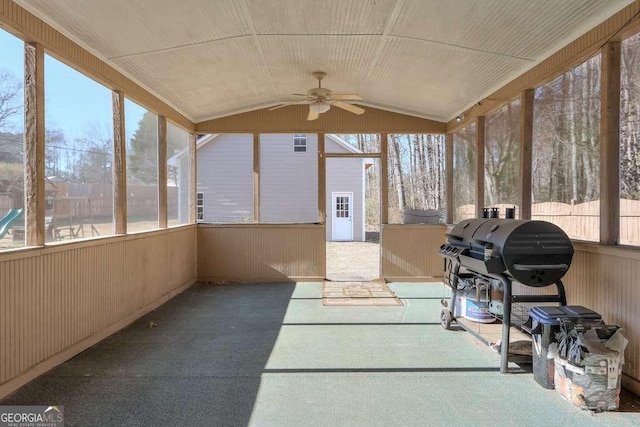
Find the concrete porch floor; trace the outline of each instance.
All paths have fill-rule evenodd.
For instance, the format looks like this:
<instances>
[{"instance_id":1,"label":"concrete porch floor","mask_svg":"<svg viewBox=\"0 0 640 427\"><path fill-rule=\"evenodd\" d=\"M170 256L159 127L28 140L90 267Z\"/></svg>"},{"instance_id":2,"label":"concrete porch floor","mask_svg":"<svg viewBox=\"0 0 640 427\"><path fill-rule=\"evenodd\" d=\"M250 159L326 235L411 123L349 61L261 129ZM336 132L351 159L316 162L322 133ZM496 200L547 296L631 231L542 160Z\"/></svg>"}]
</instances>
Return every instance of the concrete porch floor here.
<instances>
[{"instance_id":1,"label":"concrete porch floor","mask_svg":"<svg viewBox=\"0 0 640 427\"><path fill-rule=\"evenodd\" d=\"M462 331L444 331L439 324L440 299L444 286L436 284L390 284L391 289L401 298L405 306L369 307L322 306L321 283L272 284L196 285L126 328L37 379L2 401L1 405L64 405L67 425L150 426L177 425L344 426L494 425L549 426L559 425L602 426L639 425L640 413L626 412L595 414L572 407L555 392L538 386L530 373L499 374L499 356Z\"/></svg>"}]
</instances>

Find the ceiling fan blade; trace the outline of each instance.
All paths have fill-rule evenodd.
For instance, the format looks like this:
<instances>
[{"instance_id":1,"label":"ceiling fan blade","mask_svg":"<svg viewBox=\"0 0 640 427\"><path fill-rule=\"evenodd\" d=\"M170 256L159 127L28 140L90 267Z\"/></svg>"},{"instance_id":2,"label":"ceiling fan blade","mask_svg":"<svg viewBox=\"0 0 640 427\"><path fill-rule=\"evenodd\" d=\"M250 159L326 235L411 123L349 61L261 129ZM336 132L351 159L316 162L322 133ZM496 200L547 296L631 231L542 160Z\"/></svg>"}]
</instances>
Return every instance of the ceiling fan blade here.
<instances>
[{"instance_id":1,"label":"ceiling fan blade","mask_svg":"<svg viewBox=\"0 0 640 427\"><path fill-rule=\"evenodd\" d=\"M307 120L310 121L315 120L319 118L319 114L311 110L310 109L307 118Z\"/></svg>"},{"instance_id":2,"label":"ceiling fan blade","mask_svg":"<svg viewBox=\"0 0 640 427\"><path fill-rule=\"evenodd\" d=\"M278 109L292 105L292 103L284 103L286 104L281 104L268 109L268 111L270 111Z\"/></svg>"},{"instance_id":3,"label":"ceiling fan blade","mask_svg":"<svg viewBox=\"0 0 640 427\"><path fill-rule=\"evenodd\" d=\"M340 101L336 101L331 104L333 105L340 108L350 112L358 115L362 114L366 111L365 110L357 106L346 103Z\"/></svg>"},{"instance_id":4,"label":"ceiling fan blade","mask_svg":"<svg viewBox=\"0 0 640 427\"><path fill-rule=\"evenodd\" d=\"M294 96L298 96L305 97L306 99L307 95L306 94L294 93L295 94L290 94Z\"/></svg>"},{"instance_id":5,"label":"ceiling fan blade","mask_svg":"<svg viewBox=\"0 0 640 427\"><path fill-rule=\"evenodd\" d=\"M362 100L362 99L359 95L355 94L333 94L331 97L336 100Z\"/></svg>"},{"instance_id":6,"label":"ceiling fan blade","mask_svg":"<svg viewBox=\"0 0 640 427\"><path fill-rule=\"evenodd\" d=\"M269 111L274 110L285 107L293 105L308 104L308 101L304 100L305 101L300 101L288 102L269 108Z\"/></svg>"}]
</instances>

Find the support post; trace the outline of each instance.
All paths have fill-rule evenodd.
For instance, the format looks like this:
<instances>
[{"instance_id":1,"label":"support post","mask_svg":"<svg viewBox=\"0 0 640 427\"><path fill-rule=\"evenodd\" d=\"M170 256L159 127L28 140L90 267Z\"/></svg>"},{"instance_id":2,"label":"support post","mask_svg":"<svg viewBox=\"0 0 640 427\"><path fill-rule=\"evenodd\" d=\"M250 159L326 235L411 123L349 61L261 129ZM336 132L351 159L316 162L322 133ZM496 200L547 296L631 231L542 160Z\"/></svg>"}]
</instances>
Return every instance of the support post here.
<instances>
[{"instance_id":1,"label":"support post","mask_svg":"<svg viewBox=\"0 0 640 427\"><path fill-rule=\"evenodd\" d=\"M453 148L454 150L453 141L453 133L446 133L446 166L445 164L446 171L446 224L454 224L454 209L453 202L454 204L453 190L454 192L453 183Z\"/></svg>"},{"instance_id":2,"label":"support post","mask_svg":"<svg viewBox=\"0 0 640 427\"><path fill-rule=\"evenodd\" d=\"M381 226L387 224L388 224L388 190L389 186L388 171L388 134L383 132L380 136L380 149L381 153L380 170L380 220Z\"/></svg>"},{"instance_id":3,"label":"support post","mask_svg":"<svg viewBox=\"0 0 640 427\"><path fill-rule=\"evenodd\" d=\"M520 182L520 197L519 206L520 212L519 219L531 219L532 207L532 155L533 125L534 89L526 89L521 95L520 122L521 137L520 164L521 181Z\"/></svg>"},{"instance_id":4,"label":"support post","mask_svg":"<svg viewBox=\"0 0 640 427\"><path fill-rule=\"evenodd\" d=\"M25 194L25 226L26 237L25 242L26 246L40 246L45 244L45 129L44 88L44 49L39 43L26 43L24 49L24 63L25 73L24 92L25 130L24 138Z\"/></svg>"},{"instance_id":5,"label":"support post","mask_svg":"<svg viewBox=\"0 0 640 427\"><path fill-rule=\"evenodd\" d=\"M158 221L159 228L167 228L168 224L168 207L167 184L167 121L165 116L158 116L158 206L159 210Z\"/></svg>"},{"instance_id":6,"label":"support post","mask_svg":"<svg viewBox=\"0 0 640 427\"><path fill-rule=\"evenodd\" d=\"M253 206L254 216L253 221L259 224L260 220L260 133L254 133L253 136Z\"/></svg>"},{"instance_id":7,"label":"support post","mask_svg":"<svg viewBox=\"0 0 640 427\"><path fill-rule=\"evenodd\" d=\"M114 234L127 234L127 194L126 171L126 148L125 129L124 94L120 91L112 91L112 98L114 136L113 143L113 157L114 155L113 170L114 208Z\"/></svg>"},{"instance_id":8,"label":"support post","mask_svg":"<svg viewBox=\"0 0 640 427\"><path fill-rule=\"evenodd\" d=\"M318 222L326 225L326 169L325 146L325 133L318 133Z\"/></svg>"},{"instance_id":9,"label":"support post","mask_svg":"<svg viewBox=\"0 0 640 427\"><path fill-rule=\"evenodd\" d=\"M497 277L501 282L503 286L503 308L501 348L501 355L500 372L503 374L508 373L509 348L510 338L511 317L512 301L512 296L511 281L502 276Z\"/></svg>"},{"instance_id":10,"label":"support post","mask_svg":"<svg viewBox=\"0 0 640 427\"><path fill-rule=\"evenodd\" d=\"M619 244L620 224L620 152L619 138L620 122L620 86L621 43L617 41L611 41L601 48L601 90L600 157L600 243L610 245Z\"/></svg>"},{"instance_id":11,"label":"support post","mask_svg":"<svg viewBox=\"0 0 640 427\"><path fill-rule=\"evenodd\" d=\"M189 223L193 224L197 223L197 165L196 134L190 132L189 137L189 162L190 166L189 171Z\"/></svg>"},{"instance_id":12,"label":"support post","mask_svg":"<svg viewBox=\"0 0 640 427\"><path fill-rule=\"evenodd\" d=\"M485 116L478 116L476 119L476 191L476 217L481 217L482 209L484 206L484 185L485 176L484 172L485 154Z\"/></svg>"}]
</instances>

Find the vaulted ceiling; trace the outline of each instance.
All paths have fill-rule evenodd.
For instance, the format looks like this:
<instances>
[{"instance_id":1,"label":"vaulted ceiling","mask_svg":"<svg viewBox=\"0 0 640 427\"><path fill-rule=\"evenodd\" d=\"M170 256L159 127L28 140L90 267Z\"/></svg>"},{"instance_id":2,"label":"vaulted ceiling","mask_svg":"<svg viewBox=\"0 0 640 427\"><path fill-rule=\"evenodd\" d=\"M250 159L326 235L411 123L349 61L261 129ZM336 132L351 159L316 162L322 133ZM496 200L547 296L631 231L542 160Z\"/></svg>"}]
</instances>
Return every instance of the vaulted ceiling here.
<instances>
[{"instance_id":1,"label":"vaulted ceiling","mask_svg":"<svg viewBox=\"0 0 640 427\"><path fill-rule=\"evenodd\" d=\"M442 121L448 121L630 3L632 0L244 0L15 0L19 4L131 78L195 122L278 104L315 85L311 72L321 70L329 74L322 84L336 92L361 94L362 104Z\"/></svg>"}]
</instances>

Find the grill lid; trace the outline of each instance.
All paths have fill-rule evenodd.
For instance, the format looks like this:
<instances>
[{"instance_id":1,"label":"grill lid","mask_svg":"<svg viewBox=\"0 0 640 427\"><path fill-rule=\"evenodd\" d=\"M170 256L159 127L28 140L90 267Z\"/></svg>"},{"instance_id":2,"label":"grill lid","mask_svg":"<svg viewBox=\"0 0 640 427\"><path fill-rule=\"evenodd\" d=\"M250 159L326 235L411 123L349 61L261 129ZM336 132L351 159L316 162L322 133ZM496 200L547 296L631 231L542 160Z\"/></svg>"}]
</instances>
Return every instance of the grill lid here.
<instances>
[{"instance_id":1,"label":"grill lid","mask_svg":"<svg viewBox=\"0 0 640 427\"><path fill-rule=\"evenodd\" d=\"M488 243L492 245L493 257L501 259L506 273L517 281L530 286L546 286L560 280L567 272L571 263L574 251L571 241L564 231L552 223L540 221L505 219L474 219L460 222L449 234L449 244L462 249L460 261L463 266L477 269L478 265L471 258L484 261L485 248ZM484 270L490 272L487 264Z\"/></svg>"}]
</instances>

